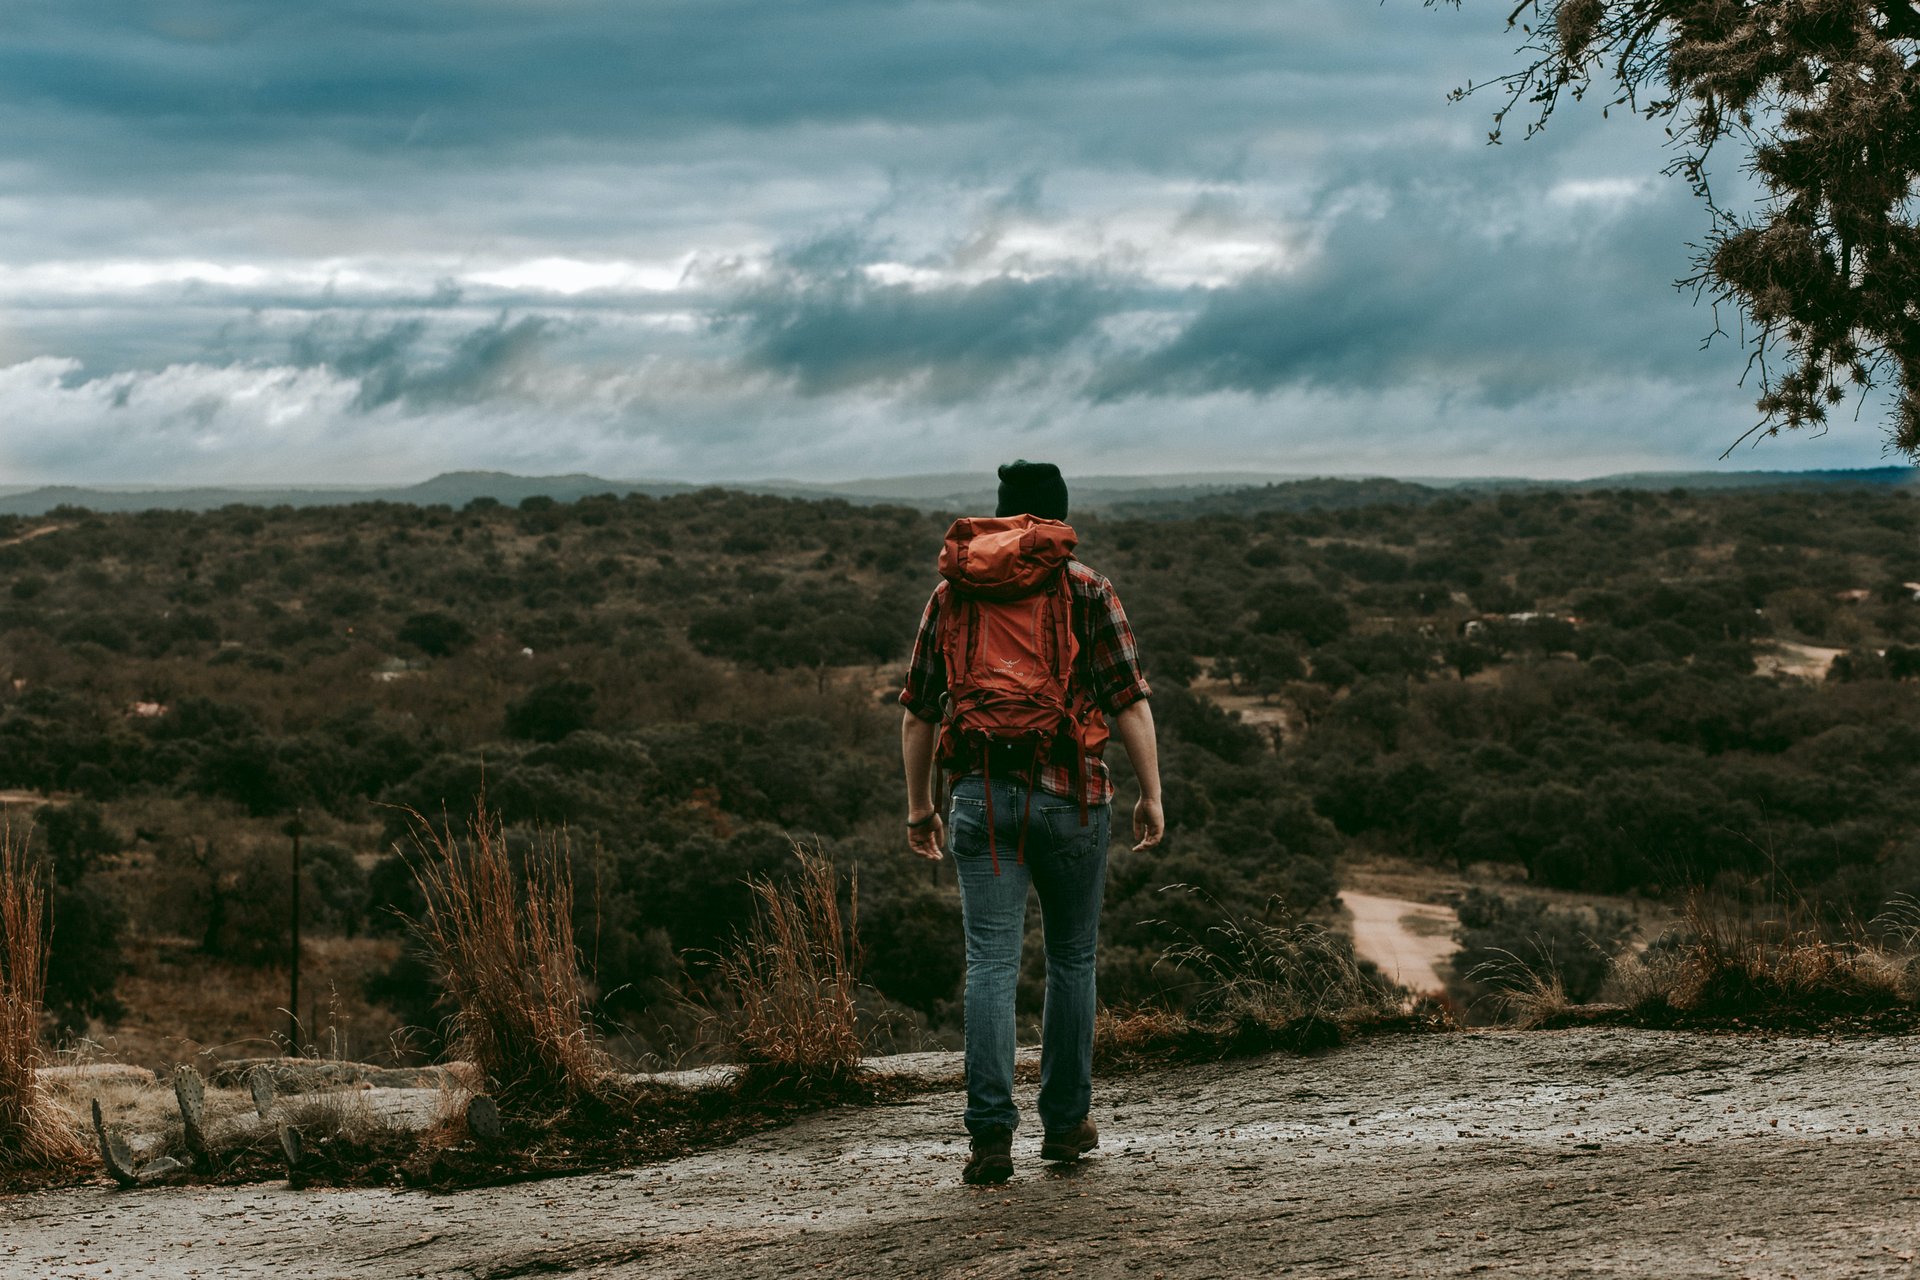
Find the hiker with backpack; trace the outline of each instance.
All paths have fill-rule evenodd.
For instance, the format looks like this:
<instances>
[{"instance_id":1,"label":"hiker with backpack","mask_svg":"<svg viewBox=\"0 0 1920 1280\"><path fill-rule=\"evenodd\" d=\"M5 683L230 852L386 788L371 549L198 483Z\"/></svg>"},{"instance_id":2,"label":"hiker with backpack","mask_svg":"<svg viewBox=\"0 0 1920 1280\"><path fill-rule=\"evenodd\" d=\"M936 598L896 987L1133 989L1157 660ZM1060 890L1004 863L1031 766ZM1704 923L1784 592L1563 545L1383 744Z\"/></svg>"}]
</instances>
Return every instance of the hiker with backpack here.
<instances>
[{"instance_id":1,"label":"hiker with backpack","mask_svg":"<svg viewBox=\"0 0 1920 1280\"><path fill-rule=\"evenodd\" d=\"M1043 1161L1075 1161L1098 1144L1090 1111L1097 929L1104 888L1113 785L1101 756L1111 731L1121 739L1140 786L1132 821L1136 851L1158 844L1164 832L1154 726L1133 634L1111 582L1071 556L1078 538L1067 523L1068 491L1056 465L1021 460L1001 467L996 516L955 520L940 552L940 581L922 614L902 694L909 847L922 858L939 861L949 840L960 886L966 947L965 1018L966 1127L972 1143L962 1178L971 1184L1004 1182L1012 1173L1011 1143L1020 1118L1012 1098L1015 1053L1015 1001L1030 884L1039 895L1045 943L1046 979L1039 1100ZM936 770L951 781L946 819L937 805Z\"/></svg>"}]
</instances>

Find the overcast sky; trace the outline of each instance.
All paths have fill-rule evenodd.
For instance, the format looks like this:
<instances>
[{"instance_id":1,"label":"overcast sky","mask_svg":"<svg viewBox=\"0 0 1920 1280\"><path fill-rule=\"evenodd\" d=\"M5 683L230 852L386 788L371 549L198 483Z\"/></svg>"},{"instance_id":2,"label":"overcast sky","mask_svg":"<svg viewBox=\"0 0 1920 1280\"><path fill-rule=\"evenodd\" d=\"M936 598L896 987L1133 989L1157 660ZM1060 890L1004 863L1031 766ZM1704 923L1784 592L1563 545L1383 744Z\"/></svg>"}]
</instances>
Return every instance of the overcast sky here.
<instances>
[{"instance_id":1,"label":"overcast sky","mask_svg":"<svg viewBox=\"0 0 1920 1280\"><path fill-rule=\"evenodd\" d=\"M1674 288L1705 220L1681 182L1665 178L1659 129L1577 106L1534 141L1485 146L1492 97L1448 104L1447 90L1512 65L1501 2L1426 10L1418 0L1031 0L936 3L824 0L6 0L0 37L0 483L407 482L466 467L686 479L835 478L979 468L1020 453L1085 473L1246 469L1318 473L1590 475L1649 468L1862 466L1883 461L1878 416L1715 460L1754 417L1735 344L1699 349L1714 317Z\"/></svg>"}]
</instances>

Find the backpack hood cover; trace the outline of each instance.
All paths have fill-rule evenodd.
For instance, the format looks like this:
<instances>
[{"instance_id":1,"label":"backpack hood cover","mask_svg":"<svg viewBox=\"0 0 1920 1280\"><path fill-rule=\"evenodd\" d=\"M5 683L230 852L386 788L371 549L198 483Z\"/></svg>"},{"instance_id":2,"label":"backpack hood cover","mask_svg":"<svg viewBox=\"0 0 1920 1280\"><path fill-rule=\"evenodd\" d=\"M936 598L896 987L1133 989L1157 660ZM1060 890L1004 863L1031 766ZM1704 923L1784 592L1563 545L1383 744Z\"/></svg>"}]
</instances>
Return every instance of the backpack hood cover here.
<instances>
[{"instance_id":1,"label":"backpack hood cover","mask_svg":"<svg viewBox=\"0 0 1920 1280\"><path fill-rule=\"evenodd\" d=\"M1078 536L1066 523L1023 514L1009 517L974 517L957 519L949 528L939 557L939 572L954 588L964 594L983 599L1010 599L1031 593L1044 585L1051 574L1072 557Z\"/></svg>"}]
</instances>

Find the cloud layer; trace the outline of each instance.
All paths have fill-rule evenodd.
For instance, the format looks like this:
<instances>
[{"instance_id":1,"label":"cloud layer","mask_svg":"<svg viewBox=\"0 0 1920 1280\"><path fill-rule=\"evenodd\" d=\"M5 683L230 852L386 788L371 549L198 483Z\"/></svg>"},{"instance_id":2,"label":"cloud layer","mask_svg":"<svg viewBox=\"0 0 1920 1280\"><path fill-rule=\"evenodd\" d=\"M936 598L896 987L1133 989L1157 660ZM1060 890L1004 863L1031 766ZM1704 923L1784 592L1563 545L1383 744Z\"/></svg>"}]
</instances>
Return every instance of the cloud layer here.
<instances>
[{"instance_id":1,"label":"cloud layer","mask_svg":"<svg viewBox=\"0 0 1920 1280\"><path fill-rule=\"evenodd\" d=\"M407 481L459 466L723 480L783 474L806 480L986 465L1006 452L1046 453L1097 471L1214 468L1547 475L1707 465L1752 419L1733 342L1698 349L1714 318L1671 287L1703 222L1683 188L1661 178L1658 130L1574 112L1530 144L1484 147L1486 103L1446 104L1445 90L1508 65L1496 10L1430 11L1412 0L1162 5L1086 0L1050 5L751 0L444 0L404 7L361 0L18 3L0 46L0 192L0 481ZM1871 423L1739 456L1741 465L1840 466L1877 462L1881 441Z\"/></svg>"}]
</instances>

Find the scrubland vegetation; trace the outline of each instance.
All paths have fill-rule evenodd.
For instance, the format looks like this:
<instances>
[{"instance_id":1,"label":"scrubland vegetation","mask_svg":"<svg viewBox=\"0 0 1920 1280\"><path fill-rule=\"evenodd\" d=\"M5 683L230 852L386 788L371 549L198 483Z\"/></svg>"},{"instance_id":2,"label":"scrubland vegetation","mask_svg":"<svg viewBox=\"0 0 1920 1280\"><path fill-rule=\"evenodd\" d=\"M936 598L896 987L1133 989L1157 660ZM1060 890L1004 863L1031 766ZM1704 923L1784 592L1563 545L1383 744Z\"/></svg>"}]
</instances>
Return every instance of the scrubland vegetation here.
<instances>
[{"instance_id":1,"label":"scrubland vegetation","mask_svg":"<svg viewBox=\"0 0 1920 1280\"><path fill-rule=\"evenodd\" d=\"M35 819L56 918L46 987L54 1031L157 1066L201 1050L272 1052L287 954L289 820L303 823L304 1038L361 1058L437 1055L471 1031L472 992L450 991L407 922L433 918L405 854L419 814L467 813L483 779L506 884L550 866L585 974L574 1000L597 1048L624 1062L671 1063L700 1050L757 917L804 839L859 885L857 1024L898 1047L955 1041L962 956L952 878L903 854L893 693L946 519L942 515L721 493L446 507L252 508L0 521L0 790ZM1081 520L1082 557L1114 578L1139 632L1163 734L1169 838L1160 850L1113 853L1099 983L1117 1018L1221 1020L1178 957L1227 919L1250 932L1325 917L1343 857L1388 853L1442 866L1504 864L1523 885L1465 908L1469 946L1519 955L1560 929L1550 968L1573 1004L1600 997L1625 934L1602 919L1555 920L1522 900L1527 885L1681 902L1690 886L1732 899L1791 884L1802 936L1838 947L1885 941L1866 926L1897 895L1920 892L1920 602L1920 503L1904 492L1438 494L1320 484L1210 499L1202 516L1167 508ZM811 974L767 977L843 993L853 971L822 956ZM1640 954L1735 954L1683 930ZM1778 653L1839 655L1812 679L1780 673ZM1021 1000L1037 1017L1042 981L1034 946Z\"/></svg>"}]
</instances>

